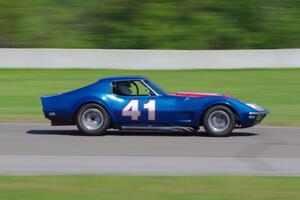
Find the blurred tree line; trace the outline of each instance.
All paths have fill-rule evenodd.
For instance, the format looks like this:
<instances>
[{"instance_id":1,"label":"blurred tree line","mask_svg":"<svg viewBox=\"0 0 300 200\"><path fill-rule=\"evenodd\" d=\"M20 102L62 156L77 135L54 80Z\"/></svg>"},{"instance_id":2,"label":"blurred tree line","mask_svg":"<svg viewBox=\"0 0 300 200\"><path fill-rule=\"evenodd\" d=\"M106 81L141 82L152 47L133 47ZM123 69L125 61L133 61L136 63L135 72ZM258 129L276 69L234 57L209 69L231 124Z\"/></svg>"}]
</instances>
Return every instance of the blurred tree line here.
<instances>
[{"instance_id":1,"label":"blurred tree line","mask_svg":"<svg viewBox=\"0 0 300 200\"><path fill-rule=\"evenodd\" d=\"M0 47L38 48L92 48L143 49L249 49L272 48L291 48L300 47L300 0L294 0L172 0L159 1L143 0L22 0L0 0Z\"/></svg>"}]
</instances>

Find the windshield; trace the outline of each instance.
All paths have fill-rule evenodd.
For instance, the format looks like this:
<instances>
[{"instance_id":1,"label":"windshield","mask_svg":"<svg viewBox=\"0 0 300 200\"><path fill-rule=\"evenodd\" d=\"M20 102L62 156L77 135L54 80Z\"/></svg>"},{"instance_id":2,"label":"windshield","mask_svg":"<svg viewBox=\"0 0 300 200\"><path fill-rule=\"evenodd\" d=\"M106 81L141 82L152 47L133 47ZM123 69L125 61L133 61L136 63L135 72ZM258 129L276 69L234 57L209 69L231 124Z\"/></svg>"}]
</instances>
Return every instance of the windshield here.
<instances>
[{"instance_id":1,"label":"windshield","mask_svg":"<svg viewBox=\"0 0 300 200\"><path fill-rule=\"evenodd\" d=\"M150 88L151 86L151 90L152 89L159 95L165 95L168 93L165 91L157 85L151 81L146 79L144 80L143 80Z\"/></svg>"}]
</instances>

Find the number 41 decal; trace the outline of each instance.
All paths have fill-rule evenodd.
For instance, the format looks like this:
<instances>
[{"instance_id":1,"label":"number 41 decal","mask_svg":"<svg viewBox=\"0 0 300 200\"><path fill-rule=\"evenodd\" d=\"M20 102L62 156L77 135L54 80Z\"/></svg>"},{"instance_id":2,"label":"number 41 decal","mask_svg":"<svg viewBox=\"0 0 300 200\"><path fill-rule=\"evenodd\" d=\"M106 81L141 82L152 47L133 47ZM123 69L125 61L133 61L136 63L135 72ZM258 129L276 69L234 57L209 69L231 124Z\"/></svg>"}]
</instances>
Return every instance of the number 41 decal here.
<instances>
[{"instance_id":1,"label":"number 41 decal","mask_svg":"<svg viewBox=\"0 0 300 200\"><path fill-rule=\"evenodd\" d=\"M141 115L141 112L138 107L139 101L137 100L131 100L124 108L122 111L122 116L130 116L131 118L131 120L138 120ZM148 110L148 120L155 120L155 104L156 104L155 100L150 100L149 102L143 105L143 108Z\"/></svg>"}]
</instances>

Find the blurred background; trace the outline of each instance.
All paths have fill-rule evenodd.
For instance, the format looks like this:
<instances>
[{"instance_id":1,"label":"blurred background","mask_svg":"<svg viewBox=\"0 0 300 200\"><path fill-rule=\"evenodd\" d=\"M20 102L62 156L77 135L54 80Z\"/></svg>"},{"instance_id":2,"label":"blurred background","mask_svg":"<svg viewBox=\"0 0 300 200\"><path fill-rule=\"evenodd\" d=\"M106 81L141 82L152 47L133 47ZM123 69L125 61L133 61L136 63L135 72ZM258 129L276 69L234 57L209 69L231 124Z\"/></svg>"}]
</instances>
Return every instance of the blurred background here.
<instances>
[{"instance_id":1,"label":"blurred background","mask_svg":"<svg viewBox=\"0 0 300 200\"><path fill-rule=\"evenodd\" d=\"M272 114L265 119L264 124L298 126L300 114L294 110L300 109L300 48L300 16L300 0L294 0L186 0L144 1L131 0L24 0L0 0L0 121L17 122L46 122L41 111L40 96L68 91L95 81L103 77L121 75L145 75L170 92L181 91L214 92L230 95L248 102L255 102L271 110ZM200 51L177 51L175 50L198 50ZM225 51L202 51L200 50L223 50ZM274 67L283 69L261 69ZM84 68L82 69L64 69L66 68ZM293 66L297 69L287 69ZM163 52L159 49L170 50ZM231 66L236 69L228 70ZM138 49L133 51L126 49ZM50 67L56 69L44 69ZM261 51L257 49L268 49Z\"/></svg>"},{"instance_id":2,"label":"blurred background","mask_svg":"<svg viewBox=\"0 0 300 200\"><path fill-rule=\"evenodd\" d=\"M300 178L282 177L282 175L300 174L300 145L299 140L300 112L300 0L107 0L0 0L0 199L44 199L73 199L105 199L143 200L152 199L223 199L248 200L299 199ZM271 111L260 127L246 130L228 138L197 137L193 135L151 134L138 133L90 137L79 136L78 130L68 132L60 127L50 127L42 112L40 96L66 92L94 82L103 77L119 75L143 75L154 81L168 92L187 91L219 93L232 96L247 102L255 102ZM157 156L165 168L171 167L177 176L126 176L123 166L129 166L129 175L156 166L153 156ZM121 170L114 175L27 176L49 170L56 174L60 174L59 170L73 172L77 170L85 174L94 174L91 169L96 166L106 174L111 168ZM214 176L181 176L180 170L199 169L206 167L211 175L216 166L223 170ZM243 170L249 170L250 174L267 175L263 177L240 176ZM107 164L104 157L116 159L112 168ZM135 155L140 164L136 165L130 160L122 160ZM188 158L167 164L165 159ZM280 174L280 165L287 172ZM206 162L211 159L217 159L211 164ZM269 160L277 160L274 166Z\"/></svg>"},{"instance_id":3,"label":"blurred background","mask_svg":"<svg viewBox=\"0 0 300 200\"><path fill-rule=\"evenodd\" d=\"M16 0L10 1L0 0L0 48L94 48L117 49L199 49L258 49L281 48L293 48L300 47L300 1L296 0L203 0L199 1L193 0L175 0L155 1L145 0L141 1L133 0L90 0L86 1L78 0Z\"/></svg>"}]
</instances>

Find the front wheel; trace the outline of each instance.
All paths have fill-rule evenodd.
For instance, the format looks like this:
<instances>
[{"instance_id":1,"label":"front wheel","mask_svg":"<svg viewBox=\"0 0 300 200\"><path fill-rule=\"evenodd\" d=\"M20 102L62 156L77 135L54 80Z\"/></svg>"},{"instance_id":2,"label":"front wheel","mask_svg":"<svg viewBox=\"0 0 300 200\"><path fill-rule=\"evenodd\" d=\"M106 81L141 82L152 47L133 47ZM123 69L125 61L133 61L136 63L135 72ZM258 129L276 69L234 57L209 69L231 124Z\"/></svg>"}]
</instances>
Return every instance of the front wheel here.
<instances>
[{"instance_id":1,"label":"front wheel","mask_svg":"<svg viewBox=\"0 0 300 200\"><path fill-rule=\"evenodd\" d=\"M208 134L212 136L219 137L223 137L231 135L236 123L236 121L234 113L228 107L219 105L218 106L214 106L208 109L205 114L204 117L203 122L204 128Z\"/></svg>"},{"instance_id":2,"label":"front wheel","mask_svg":"<svg viewBox=\"0 0 300 200\"><path fill-rule=\"evenodd\" d=\"M76 118L77 125L78 127L84 134L89 135L103 135L109 126L110 121L109 116L105 109L101 106L97 104L87 104L85 105L84 105L78 110Z\"/></svg>"}]
</instances>

